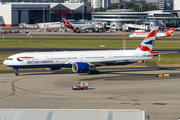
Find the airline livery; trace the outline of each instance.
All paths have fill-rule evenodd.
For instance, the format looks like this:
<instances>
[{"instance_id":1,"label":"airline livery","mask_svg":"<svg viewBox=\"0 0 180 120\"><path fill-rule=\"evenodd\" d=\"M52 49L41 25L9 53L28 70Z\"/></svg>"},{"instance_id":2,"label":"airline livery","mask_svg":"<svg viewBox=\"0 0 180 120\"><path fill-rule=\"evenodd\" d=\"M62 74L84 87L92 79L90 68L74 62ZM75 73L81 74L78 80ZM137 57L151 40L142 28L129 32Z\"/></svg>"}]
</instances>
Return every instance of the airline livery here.
<instances>
[{"instance_id":1,"label":"airline livery","mask_svg":"<svg viewBox=\"0 0 180 120\"><path fill-rule=\"evenodd\" d=\"M157 33L157 36L155 37L163 37L172 36L174 31L174 29L177 29L175 28L171 28L168 32L164 33ZM128 36L131 37L145 37L149 34L148 33L142 32L136 32L136 31L132 34Z\"/></svg>"},{"instance_id":2,"label":"airline livery","mask_svg":"<svg viewBox=\"0 0 180 120\"><path fill-rule=\"evenodd\" d=\"M99 73L99 71L95 68L99 66L112 65L124 65L147 59L150 59L159 54L158 52L153 52L152 50L158 30L159 27L155 26L152 30L147 36L135 50L106 50L86 51L73 51L55 52L57 51L51 52L29 52L19 53L8 57L3 63L3 64L8 66L14 68L15 72L15 75L18 76L19 74L18 69L23 68L46 68L49 70L58 70L62 68L60 67L70 67L74 73L87 73L85 72L94 73Z\"/></svg>"},{"instance_id":3,"label":"airline livery","mask_svg":"<svg viewBox=\"0 0 180 120\"><path fill-rule=\"evenodd\" d=\"M95 25L91 24L87 24L77 23L73 24L69 23L65 16L64 15L63 13L62 15L63 23L66 28L73 30L80 30L91 29L95 28Z\"/></svg>"},{"instance_id":4,"label":"airline livery","mask_svg":"<svg viewBox=\"0 0 180 120\"><path fill-rule=\"evenodd\" d=\"M36 21L38 14L38 12L36 12L34 16L29 20L30 23L34 23Z\"/></svg>"}]
</instances>

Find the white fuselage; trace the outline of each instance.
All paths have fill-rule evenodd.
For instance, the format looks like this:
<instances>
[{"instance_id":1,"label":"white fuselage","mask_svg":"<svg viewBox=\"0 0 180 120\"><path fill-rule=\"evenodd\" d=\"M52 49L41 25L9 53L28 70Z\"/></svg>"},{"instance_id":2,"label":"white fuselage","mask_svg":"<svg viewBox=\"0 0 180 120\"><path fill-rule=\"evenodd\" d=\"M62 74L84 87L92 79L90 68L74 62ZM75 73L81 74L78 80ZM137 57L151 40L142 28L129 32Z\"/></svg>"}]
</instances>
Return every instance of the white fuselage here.
<instances>
[{"instance_id":1,"label":"white fuselage","mask_svg":"<svg viewBox=\"0 0 180 120\"><path fill-rule=\"evenodd\" d=\"M131 37L144 37L144 38L149 34L147 33L134 33L128 36ZM157 36L155 37L165 37L168 36L164 33L157 33ZM172 33L171 35L173 35Z\"/></svg>"},{"instance_id":2,"label":"white fuselage","mask_svg":"<svg viewBox=\"0 0 180 120\"><path fill-rule=\"evenodd\" d=\"M92 24L82 24L78 23L80 24L74 23L76 24L72 24L72 25L74 28L74 30L81 30L90 29L94 28L94 25Z\"/></svg>"},{"instance_id":3,"label":"white fuselage","mask_svg":"<svg viewBox=\"0 0 180 120\"><path fill-rule=\"evenodd\" d=\"M8 58L8 59L4 61L4 64L10 67L17 68L43 68L62 67L71 67L72 63L79 62L84 62L89 64L90 65L100 66L103 65L122 65L129 64L140 60L149 59L153 57L148 57L144 55L146 54L150 54L149 52L145 52L137 50L100 50L98 51L75 51L69 52L71 51L57 52L28 52L16 54L9 57Z\"/></svg>"}]
</instances>

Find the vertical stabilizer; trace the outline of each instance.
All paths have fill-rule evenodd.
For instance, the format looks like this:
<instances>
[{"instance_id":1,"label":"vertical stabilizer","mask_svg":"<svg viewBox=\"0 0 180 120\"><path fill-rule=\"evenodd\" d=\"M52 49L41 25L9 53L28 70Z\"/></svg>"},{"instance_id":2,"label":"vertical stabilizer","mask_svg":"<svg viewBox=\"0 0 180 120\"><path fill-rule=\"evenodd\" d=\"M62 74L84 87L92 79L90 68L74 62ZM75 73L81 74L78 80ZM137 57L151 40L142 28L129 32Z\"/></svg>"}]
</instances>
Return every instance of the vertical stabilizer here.
<instances>
[{"instance_id":1,"label":"vertical stabilizer","mask_svg":"<svg viewBox=\"0 0 180 120\"><path fill-rule=\"evenodd\" d=\"M173 34L174 30L175 29L177 28L172 28L167 32L166 31L165 35L170 36Z\"/></svg>"},{"instance_id":2,"label":"vertical stabilizer","mask_svg":"<svg viewBox=\"0 0 180 120\"><path fill-rule=\"evenodd\" d=\"M74 29L73 25L69 23L65 16L64 15L63 13L62 15L63 23L65 27L70 29Z\"/></svg>"},{"instance_id":3,"label":"vertical stabilizer","mask_svg":"<svg viewBox=\"0 0 180 120\"><path fill-rule=\"evenodd\" d=\"M62 15L63 23L64 25L69 24L69 23L65 16L64 15L63 13Z\"/></svg>"},{"instance_id":4,"label":"vertical stabilizer","mask_svg":"<svg viewBox=\"0 0 180 120\"><path fill-rule=\"evenodd\" d=\"M147 51L151 51L153 47L155 40L159 27L157 26L153 27L153 29L151 31L141 43L136 50Z\"/></svg>"},{"instance_id":5,"label":"vertical stabilizer","mask_svg":"<svg viewBox=\"0 0 180 120\"><path fill-rule=\"evenodd\" d=\"M38 14L38 12L36 12L33 17L29 20L30 23L34 23L36 21Z\"/></svg>"}]
</instances>

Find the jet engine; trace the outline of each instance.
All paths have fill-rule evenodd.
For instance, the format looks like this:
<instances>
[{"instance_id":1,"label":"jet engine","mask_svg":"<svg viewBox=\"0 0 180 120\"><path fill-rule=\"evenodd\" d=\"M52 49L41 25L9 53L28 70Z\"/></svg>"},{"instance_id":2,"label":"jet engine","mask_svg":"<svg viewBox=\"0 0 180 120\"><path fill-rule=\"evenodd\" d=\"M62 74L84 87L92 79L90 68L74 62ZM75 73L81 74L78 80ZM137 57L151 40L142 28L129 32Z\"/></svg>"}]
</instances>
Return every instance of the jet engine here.
<instances>
[{"instance_id":1,"label":"jet engine","mask_svg":"<svg viewBox=\"0 0 180 120\"><path fill-rule=\"evenodd\" d=\"M75 73L83 73L88 72L89 68L89 64L87 63L81 62L77 62L73 64L72 65L72 71Z\"/></svg>"},{"instance_id":2,"label":"jet engine","mask_svg":"<svg viewBox=\"0 0 180 120\"><path fill-rule=\"evenodd\" d=\"M50 68L45 68L48 70L58 70L62 68L60 67L54 67Z\"/></svg>"},{"instance_id":3,"label":"jet engine","mask_svg":"<svg viewBox=\"0 0 180 120\"><path fill-rule=\"evenodd\" d=\"M99 29L97 28L93 28L92 31L95 32L99 32Z\"/></svg>"}]
</instances>

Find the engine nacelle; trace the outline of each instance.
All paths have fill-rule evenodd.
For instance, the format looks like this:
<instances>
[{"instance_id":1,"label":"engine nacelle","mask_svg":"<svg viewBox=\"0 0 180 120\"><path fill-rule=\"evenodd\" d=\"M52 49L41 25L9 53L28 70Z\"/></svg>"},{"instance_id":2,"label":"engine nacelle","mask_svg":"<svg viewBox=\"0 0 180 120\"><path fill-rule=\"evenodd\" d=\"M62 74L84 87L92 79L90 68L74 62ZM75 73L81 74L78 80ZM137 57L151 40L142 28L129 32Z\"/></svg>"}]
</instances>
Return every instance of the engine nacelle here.
<instances>
[{"instance_id":1,"label":"engine nacelle","mask_svg":"<svg viewBox=\"0 0 180 120\"><path fill-rule=\"evenodd\" d=\"M58 70L62 68L60 67L54 67L50 68L45 68L48 70Z\"/></svg>"},{"instance_id":2,"label":"engine nacelle","mask_svg":"<svg viewBox=\"0 0 180 120\"><path fill-rule=\"evenodd\" d=\"M95 32L99 32L99 29L97 28L93 28L92 31Z\"/></svg>"},{"instance_id":3,"label":"engine nacelle","mask_svg":"<svg viewBox=\"0 0 180 120\"><path fill-rule=\"evenodd\" d=\"M89 64L87 63L81 62L77 62L73 64L72 65L72 71L75 73L83 73L88 72L89 68Z\"/></svg>"}]
</instances>

